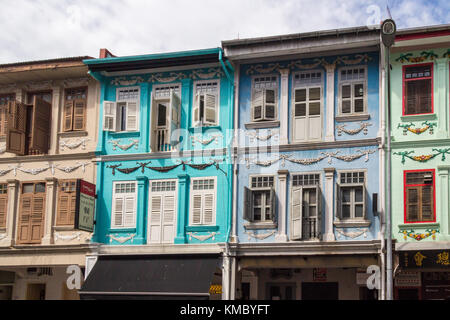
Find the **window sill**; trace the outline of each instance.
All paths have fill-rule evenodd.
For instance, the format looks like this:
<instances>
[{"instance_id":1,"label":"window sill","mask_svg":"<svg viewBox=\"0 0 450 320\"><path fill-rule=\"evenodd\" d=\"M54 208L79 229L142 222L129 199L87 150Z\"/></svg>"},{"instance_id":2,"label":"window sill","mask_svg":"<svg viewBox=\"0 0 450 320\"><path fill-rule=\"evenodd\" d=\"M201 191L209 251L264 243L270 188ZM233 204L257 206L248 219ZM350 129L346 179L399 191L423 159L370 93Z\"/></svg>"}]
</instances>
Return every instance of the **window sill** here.
<instances>
[{"instance_id":1,"label":"window sill","mask_svg":"<svg viewBox=\"0 0 450 320\"><path fill-rule=\"evenodd\" d=\"M435 114L422 114L420 115L405 115L401 116L401 121L404 122L420 121L431 120L435 120L437 119L437 115Z\"/></svg>"},{"instance_id":2,"label":"window sill","mask_svg":"<svg viewBox=\"0 0 450 320\"><path fill-rule=\"evenodd\" d=\"M347 221L343 220L339 220L341 221L336 221L334 222L334 226L340 228L344 228L363 227L369 227L371 223L371 221L367 220L349 220Z\"/></svg>"},{"instance_id":3,"label":"window sill","mask_svg":"<svg viewBox=\"0 0 450 320\"><path fill-rule=\"evenodd\" d=\"M370 119L370 115L368 114L358 114L356 115L340 115L335 117L335 121L338 122L345 122L362 121L368 120Z\"/></svg>"},{"instance_id":4,"label":"window sill","mask_svg":"<svg viewBox=\"0 0 450 320\"><path fill-rule=\"evenodd\" d=\"M110 234L115 233L136 233L136 228L127 228L119 229L115 228L117 229L110 229L109 232Z\"/></svg>"},{"instance_id":5,"label":"window sill","mask_svg":"<svg viewBox=\"0 0 450 320\"><path fill-rule=\"evenodd\" d=\"M62 138L79 137L83 137L88 136L88 132L86 131L72 131L68 132L60 132L59 131L58 136Z\"/></svg>"},{"instance_id":6,"label":"window sill","mask_svg":"<svg viewBox=\"0 0 450 320\"><path fill-rule=\"evenodd\" d=\"M251 223L244 224L244 228L248 230L258 230L271 229L275 229L277 228L277 224L273 222L249 222Z\"/></svg>"},{"instance_id":7,"label":"window sill","mask_svg":"<svg viewBox=\"0 0 450 320\"><path fill-rule=\"evenodd\" d=\"M126 137L124 138L131 137L140 137L140 131L127 131L117 132L105 131L108 132L111 137Z\"/></svg>"},{"instance_id":8,"label":"window sill","mask_svg":"<svg viewBox=\"0 0 450 320\"><path fill-rule=\"evenodd\" d=\"M276 128L280 127L280 121L259 121L261 122L256 122L246 123L245 126L246 129L259 129L272 128Z\"/></svg>"},{"instance_id":9,"label":"window sill","mask_svg":"<svg viewBox=\"0 0 450 320\"><path fill-rule=\"evenodd\" d=\"M189 226L185 227L185 231L188 232L214 232L219 230L219 226L211 225L200 225L198 226Z\"/></svg>"},{"instance_id":10,"label":"window sill","mask_svg":"<svg viewBox=\"0 0 450 320\"><path fill-rule=\"evenodd\" d=\"M430 222L413 222L409 223L401 224L398 225L399 229L403 229L420 228L438 228L440 227L440 223Z\"/></svg>"},{"instance_id":11,"label":"window sill","mask_svg":"<svg viewBox=\"0 0 450 320\"><path fill-rule=\"evenodd\" d=\"M209 130L217 130L222 131L222 130L221 126L217 125L218 126L201 126L191 127L188 129L189 131L194 133L201 132L203 133Z\"/></svg>"}]
</instances>

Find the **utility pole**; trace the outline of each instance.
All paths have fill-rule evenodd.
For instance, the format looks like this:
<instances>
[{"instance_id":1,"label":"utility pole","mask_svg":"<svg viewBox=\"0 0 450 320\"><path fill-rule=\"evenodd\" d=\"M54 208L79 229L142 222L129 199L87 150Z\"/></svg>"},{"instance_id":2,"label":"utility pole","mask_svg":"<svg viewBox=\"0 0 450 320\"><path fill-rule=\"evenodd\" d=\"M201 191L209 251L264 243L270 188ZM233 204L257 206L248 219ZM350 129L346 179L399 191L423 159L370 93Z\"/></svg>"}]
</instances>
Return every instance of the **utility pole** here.
<instances>
[{"instance_id":1,"label":"utility pole","mask_svg":"<svg viewBox=\"0 0 450 320\"><path fill-rule=\"evenodd\" d=\"M393 259L392 240L392 224L391 201L391 97L390 74L390 48L395 43L396 25L392 19L387 19L382 23L381 30L381 36L383 45L386 47L387 57L387 85L388 97L386 114L387 112L387 148L386 153L387 157L386 170L386 209L385 213L386 217L386 238L387 243L386 248L386 300L393 300L393 264L392 257Z\"/></svg>"}]
</instances>

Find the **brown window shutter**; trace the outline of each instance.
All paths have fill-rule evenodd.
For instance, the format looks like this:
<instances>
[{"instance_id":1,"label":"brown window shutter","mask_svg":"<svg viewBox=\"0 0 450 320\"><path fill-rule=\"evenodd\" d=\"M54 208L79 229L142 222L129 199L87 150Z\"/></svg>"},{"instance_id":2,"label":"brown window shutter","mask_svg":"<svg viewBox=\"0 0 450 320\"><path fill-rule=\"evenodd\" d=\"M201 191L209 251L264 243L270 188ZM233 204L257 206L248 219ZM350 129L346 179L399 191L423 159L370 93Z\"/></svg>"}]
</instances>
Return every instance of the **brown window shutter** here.
<instances>
[{"instance_id":1,"label":"brown window shutter","mask_svg":"<svg viewBox=\"0 0 450 320\"><path fill-rule=\"evenodd\" d=\"M22 194L21 197L19 212L18 240L17 242L20 244L25 244L30 242L31 238L31 215L33 198L33 194Z\"/></svg>"},{"instance_id":2,"label":"brown window shutter","mask_svg":"<svg viewBox=\"0 0 450 320\"><path fill-rule=\"evenodd\" d=\"M86 114L86 100L82 99L78 100L75 100L74 104L73 121L73 130L76 131L81 131L85 130Z\"/></svg>"},{"instance_id":3,"label":"brown window shutter","mask_svg":"<svg viewBox=\"0 0 450 320\"><path fill-rule=\"evenodd\" d=\"M61 226L73 226L74 224L75 215L76 193L76 180L66 180L60 182L59 186L58 195L58 208L57 214L56 225Z\"/></svg>"},{"instance_id":4,"label":"brown window shutter","mask_svg":"<svg viewBox=\"0 0 450 320\"><path fill-rule=\"evenodd\" d=\"M19 155L25 155L26 145L26 130L27 110L25 105L16 101L12 101L8 103L7 123L6 148L6 152L10 152Z\"/></svg>"},{"instance_id":5,"label":"brown window shutter","mask_svg":"<svg viewBox=\"0 0 450 320\"><path fill-rule=\"evenodd\" d=\"M31 143L30 148L38 151L42 153L47 153L49 149L50 133L51 109L51 104L47 102L42 99L35 96L33 102L34 107L33 114L32 122Z\"/></svg>"},{"instance_id":6,"label":"brown window shutter","mask_svg":"<svg viewBox=\"0 0 450 320\"><path fill-rule=\"evenodd\" d=\"M43 236L44 227L45 205L45 194L35 194L33 198L32 206L31 225L31 243L40 243Z\"/></svg>"},{"instance_id":7,"label":"brown window shutter","mask_svg":"<svg viewBox=\"0 0 450 320\"><path fill-rule=\"evenodd\" d=\"M58 199L58 212L57 216L56 225L60 226L62 225L66 225L67 219L68 221L68 215L70 203L69 198L70 200L70 196L65 193L60 193Z\"/></svg>"},{"instance_id":8,"label":"brown window shutter","mask_svg":"<svg viewBox=\"0 0 450 320\"><path fill-rule=\"evenodd\" d=\"M72 127L73 121L73 117L74 101L72 100L65 102L64 111L64 116L63 131L66 132L68 131L72 131L73 125Z\"/></svg>"},{"instance_id":9,"label":"brown window shutter","mask_svg":"<svg viewBox=\"0 0 450 320\"><path fill-rule=\"evenodd\" d=\"M7 118L7 105L0 105L0 135L4 136L5 135L7 134L7 123L8 125Z\"/></svg>"},{"instance_id":10,"label":"brown window shutter","mask_svg":"<svg viewBox=\"0 0 450 320\"><path fill-rule=\"evenodd\" d=\"M6 228L7 207L8 198L7 194L1 194L0 197L0 228Z\"/></svg>"}]
</instances>

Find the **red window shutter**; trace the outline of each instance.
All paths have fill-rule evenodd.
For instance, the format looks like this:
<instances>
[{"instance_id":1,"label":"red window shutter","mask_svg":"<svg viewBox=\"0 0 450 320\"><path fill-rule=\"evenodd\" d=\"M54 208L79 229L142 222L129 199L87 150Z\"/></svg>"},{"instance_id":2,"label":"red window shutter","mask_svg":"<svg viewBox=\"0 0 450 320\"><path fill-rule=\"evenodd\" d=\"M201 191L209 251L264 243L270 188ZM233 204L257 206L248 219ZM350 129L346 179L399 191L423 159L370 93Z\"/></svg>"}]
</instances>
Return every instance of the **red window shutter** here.
<instances>
[{"instance_id":1,"label":"red window shutter","mask_svg":"<svg viewBox=\"0 0 450 320\"><path fill-rule=\"evenodd\" d=\"M73 117L74 101L72 100L65 102L64 111L64 117L63 130L64 132L71 131L73 127L72 125L73 123Z\"/></svg>"},{"instance_id":2,"label":"red window shutter","mask_svg":"<svg viewBox=\"0 0 450 320\"><path fill-rule=\"evenodd\" d=\"M73 130L76 131L81 131L85 130L86 114L86 100L82 99L78 100L74 100L73 124Z\"/></svg>"},{"instance_id":3,"label":"red window shutter","mask_svg":"<svg viewBox=\"0 0 450 320\"><path fill-rule=\"evenodd\" d=\"M45 154L47 153L49 148L50 134L51 108L51 104L47 102L42 99L35 96L33 102L34 107L33 112L32 122L31 143L30 148Z\"/></svg>"},{"instance_id":4,"label":"red window shutter","mask_svg":"<svg viewBox=\"0 0 450 320\"><path fill-rule=\"evenodd\" d=\"M25 155L26 145L26 132L27 110L25 105L18 102L12 101L8 103L7 123L6 148L6 152L10 152L19 155Z\"/></svg>"}]
</instances>

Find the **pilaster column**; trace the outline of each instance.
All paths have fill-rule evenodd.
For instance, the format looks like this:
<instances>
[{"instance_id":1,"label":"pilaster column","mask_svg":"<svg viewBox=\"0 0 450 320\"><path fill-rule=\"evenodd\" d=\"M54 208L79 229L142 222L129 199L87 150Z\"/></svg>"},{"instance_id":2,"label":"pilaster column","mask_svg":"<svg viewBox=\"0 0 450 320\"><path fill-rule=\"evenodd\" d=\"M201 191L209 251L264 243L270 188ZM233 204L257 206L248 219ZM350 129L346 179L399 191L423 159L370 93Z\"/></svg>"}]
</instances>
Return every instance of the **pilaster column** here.
<instances>
[{"instance_id":1,"label":"pilaster column","mask_svg":"<svg viewBox=\"0 0 450 320\"><path fill-rule=\"evenodd\" d=\"M57 178L46 178L46 199L45 206L44 229L44 234L42 240L42 245L49 245L54 243L52 227L54 224L56 213L56 207L55 205L56 201Z\"/></svg>"},{"instance_id":2,"label":"pilaster column","mask_svg":"<svg viewBox=\"0 0 450 320\"><path fill-rule=\"evenodd\" d=\"M50 154L56 154L59 152L58 143L57 137L58 137L57 133L60 132L60 120L62 115L63 108L61 102L62 88L58 86L54 86L52 89L52 106L51 115L50 140Z\"/></svg>"},{"instance_id":3,"label":"pilaster column","mask_svg":"<svg viewBox=\"0 0 450 320\"><path fill-rule=\"evenodd\" d=\"M140 83L140 105L138 106L140 111L140 116L139 125L141 136L139 147L139 152L149 152L150 143L149 138L151 131L151 122L149 121L150 117L150 109L155 106L151 106L150 95L152 84L148 83Z\"/></svg>"},{"instance_id":4,"label":"pilaster column","mask_svg":"<svg viewBox=\"0 0 450 320\"><path fill-rule=\"evenodd\" d=\"M440 226L442 234L450 235L450 230L449 207L448 195L449 193L449 172L450 166L439 166L438 169L438 189L437 189L439 193L437 198L438 204L436 212L436 220L441 222Z\"/></svg>"},{"instance_id":5,"label":"pilaster column","mask_svg":"<svg viewBox=\"0 0 450 320\"><path fill-rule=\"evenodd\" d=\"M324 168L326 178L325 185L325 193L324 191L325 199L324 213L325 219L325 231L323 237L323 241L335 241L334 230L333 226L334 218L334 178L335 168Z\"/></svg>"},{"instance_id":6,"label":"pilaster column","mask_svg":"<svg viewBox=\"0 0 450 320\"><path fill-rule=\"evenodd\" d=\"M189 107L193 98L191 95L192 90L191 89L193 83L192 79L181 79L181 108L180 113L181 111L180 122L181 128L184 128L186 133L187 133L189 129L192 125L192 108ZM183 141L181 142L180 146L182 150L186 150L191 149L190 144L190 138L188 133L187 136L182 137Z\"/></svg>"},{"instance_id":7,"label":"pilaster column","mask_svg":"<svg viewBox=\"0 0 450 320\"><path fill-rule=\"evenodd\" d=\"M15 208L18 207L18 200L19 180L7 180L8 190L7 216L6 219L6 238L0 241L3 246L13 246L15 243L15 235L17 216L16 214L19 210Z\"/></svg>"},{"instance_id":8,"label":"pilaster column","mask_svg":"<svg viewBox=\"0 0 450 320\"><path fill-rule=\"evenodd\" d=\"M286 210L287 206L286 204L287 200L287 177L289 173L287 170L279 170L278 173L278 190L277 194L278 198L278 222L279 226L278 229L278 233L275 237L275 242L287 242L286 226L287 214Z\"/></svg>"},{"instance_id":9,"label":"pilaster column","mask_svg":"<svg viewBox=\"0 0 450 320\"><path fill-rule=\"evenodd\" d=\"M327 78L326 87L327 87L326 94L326 132L325 141L335 141L335 109L335 64L327 64L326 67L326 80Z\"/></svg>"},{"instance_id":10,"label":"pilaster column","mask_svg":"<svg viewBox=\"0 0 450 320\"><path fill-rule=\"evenodd\" d=\"M22 88L18 87L18 89L17 87L15 91L16 97L16 101L22 102L26 102L24 100L24 90Z\"/></svg>"},{"instance_id":11,"label":"pilaster column","mask_svg":"<svg viewBox=\"0 0 450 320\"><path fill-rule=\"evenodd\" d=\"M185 174L181 174L183 175L178 175L178 210L177 229L175 240L174 239L175 244L182 244L186 243L186 238L185 227L189 222L189 203L188 199L189 195L189 175Z\"/></svg>"},{"instance_id":12,"label":"pilaster column","mask_svg":"<svg viewBox=\"0 0 450 320\"><path fill-rule=\"evenodd\" d=\"M279 115L280 125L280 145L288 144L288 129L289 119L288 108L289 86L289 75L290 69L280 69L279 71L281 75L280 99Z\"/></svg>"},{"instance_id":13,"label":"pilaster column","mask_svg":"<svg viewBox=\"0 0 450 320\"><path fill-rule=\"evenodd\" d=\"M448 97L446 97L447 87L448 89L447 81L449 76L447 72L449 68L448 60L445 58L436 59L436 74L434 83L434 87L431 91L435 93L434 102L434 108L438 115L438 137L450 137L450 132L448 132L447 118L448 114L447 109L447 105Z\"/></svg>"},{"instance_id":14,"label":"pilaster column","mask_svg":"<svg viewBox=\"0 0 450 320\"><path fill-rule=\"evenodd\" d=\"M136 236L133 240L135 244L140 244L138 243L144 244L146 243L147 217L147 212L146 208L148 208L147 203L147 198L148 200L147 193L148 190L147 185L148 177L144 176L136 176L137 184L137 191L136 226Z\"/></svg>"}]
</instances>

